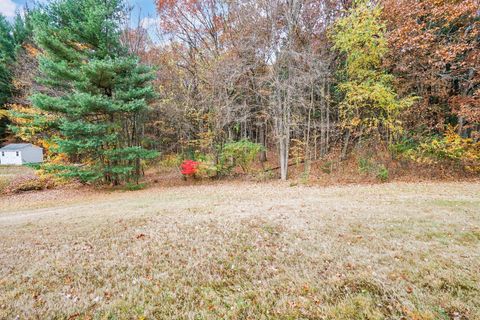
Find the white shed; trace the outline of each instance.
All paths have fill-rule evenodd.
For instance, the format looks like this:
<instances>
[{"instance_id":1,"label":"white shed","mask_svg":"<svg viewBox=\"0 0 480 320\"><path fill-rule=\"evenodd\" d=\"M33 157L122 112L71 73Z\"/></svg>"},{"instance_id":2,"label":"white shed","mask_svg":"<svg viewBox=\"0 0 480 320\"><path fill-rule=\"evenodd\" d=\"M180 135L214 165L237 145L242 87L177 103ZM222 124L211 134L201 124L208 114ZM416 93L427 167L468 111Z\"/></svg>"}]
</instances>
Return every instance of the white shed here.
<instances>
[{"instance_id":1,"label":"white shed","mask_svg":"<svg viewBox=\"0 0 480 320\"><path fill-rule=\"evenodd\" d=\"M28 143L20 143L16 144L10 144L0 149L0 165L21 165L29 163L39 163L43 162L43 149Z\"/></svg>"}]
</instances>

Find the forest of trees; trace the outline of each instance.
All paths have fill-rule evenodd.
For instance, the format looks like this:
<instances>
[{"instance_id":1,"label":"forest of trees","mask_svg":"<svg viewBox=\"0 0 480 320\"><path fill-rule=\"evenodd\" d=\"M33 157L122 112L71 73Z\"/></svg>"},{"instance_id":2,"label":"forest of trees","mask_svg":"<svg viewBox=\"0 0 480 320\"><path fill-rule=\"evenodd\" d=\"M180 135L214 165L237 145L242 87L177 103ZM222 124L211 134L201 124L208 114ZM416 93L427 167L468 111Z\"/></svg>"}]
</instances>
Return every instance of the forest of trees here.
<instances>
[{"instance_id":1,"label":"forest of trees","mask_svg":"<svg viewBox=\"0 0 480 320\"><path fill-rule=\"evenodd\" d=\"M47 168L76 179L114 184L139 180L143 164L157 157L175 154L181 158L202 161L216 176L235 155L235 147L254 154L262 162L268 160L278 164L280 179L287 179L291 162L298 161L307 172L311 163L328 157L343 160L366 150L401 157L409 161L434 165L440 163L472 173L480 173L480 6L478 0L187 0L156 0L157 18L154 28L147 31L142 23L132 28L129 5L121 0L58 0L30 8L12 22L0 17L0 140L5 141L25 141L40 145L48 151Z\"/></svg>"}]
</instances>

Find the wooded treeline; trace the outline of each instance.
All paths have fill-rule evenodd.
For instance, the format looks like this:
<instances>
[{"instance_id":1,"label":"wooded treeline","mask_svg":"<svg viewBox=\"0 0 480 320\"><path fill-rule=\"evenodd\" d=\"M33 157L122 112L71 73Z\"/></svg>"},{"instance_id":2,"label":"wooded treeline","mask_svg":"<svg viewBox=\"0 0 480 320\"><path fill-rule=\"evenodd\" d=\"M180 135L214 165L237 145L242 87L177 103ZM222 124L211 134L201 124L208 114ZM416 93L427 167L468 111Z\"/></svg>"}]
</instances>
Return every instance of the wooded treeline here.
<instances>
[{"instance_id":1,"label":"wooded treeline","mask_svg":"<svg viewBox=\"0 0 480 320\"><path fill-rule=\"evenodd\" d=\"M480 73L480 8L478 0L415 0L343 1L323 0L157 0L158 20L148 33L141 22L135 29L124 20L127 10L114 0L102 1L108 7L115 3L116 13L124 12L115 23L118 55L106 50L103 57L98 57L99 47L70 27L98 20L110 23L115 19L106 15L87 21L74 13L66 19L57 19L54 32L49 35L39 34L39 18L30 26L29 16L42 15L52 20L63 11L53 12L52 8L66 4L77 10L72 1L60 0L45 8L35 8L12 24L4 19L0 21L2 102L10 123L8 134L52 148L52 158L59 162L92 164L100 155L92 157L85 143L96 150L101 146L107 150L100 156L107 158L113 154L106 141L84 141L68 152L57 145L79 138L77 130L70 137L57 125L48 125L46 119L71 118L71 110L81 104L82 113L67 122L80 121L91 124L113 123L112 132L128 132L135 124L135 142L120 143L117 148L144 147L166 154L175 153L190 158L200 154L216 164L226 142L247 140L264 145L259 159L264 162L267 149L277 156L282 180L287 178L289 159L300 157L307 171L310 161L333 155L343 160L360 149L371 149L375 152L394 152L413 161L448 161L472 171L480 170ZM121 88L112 83L110 90L101 85L103 92L95 91L95 100L85 98L85 77L91 71L82 64L100 59L103 63L108 55L110 59L122 56L123 62L151 66L156 74L151 78L156 94L136 95L117 101L111 89L138 91L142 83L123 84ZM47 42L56 41L61 33L69 33L67 48L83 54L72 66L63 47L56 48L51 64L44 64L49 55ZM56 102L28 98L34 91L54 97L69 97L70 105L63 104L63 109L53 108ZM106 97L114 99L116 107L98 117L99 100ZM127 116L122 105L133 100L148 104ZM79 70L77 78L65 75L65 69L51 67L66 64ZM80 0L76 6L88 8L99 4L92 0ZM36 77L48 78L53 71L53 78L62 81L42 83ZM62 84L65 78L74 83L65 89ZM113 174L109 168L103 177ZM114 128L123 123L123 130Z\"/></svg>"}]
</instances>

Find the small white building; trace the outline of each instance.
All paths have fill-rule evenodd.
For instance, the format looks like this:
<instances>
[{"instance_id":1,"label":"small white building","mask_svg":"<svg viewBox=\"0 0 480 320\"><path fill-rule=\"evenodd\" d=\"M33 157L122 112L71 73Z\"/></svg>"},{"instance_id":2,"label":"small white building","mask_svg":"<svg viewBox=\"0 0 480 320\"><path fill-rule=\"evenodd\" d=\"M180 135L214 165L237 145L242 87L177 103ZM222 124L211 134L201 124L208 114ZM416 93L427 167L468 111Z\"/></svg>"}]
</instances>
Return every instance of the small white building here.
<instances>
[{"instance_id":1,"label":"small white building","mask_svg":"<svg viewBox=\"0 0 480 320\"><path fill-rule=\"evenodd\" d=\"M16 144L10 144L0 149L0 165L21 165L29 163L39 163L43 162L43 149L28 143L20 143Z\"/></svg>"}]
</instances>

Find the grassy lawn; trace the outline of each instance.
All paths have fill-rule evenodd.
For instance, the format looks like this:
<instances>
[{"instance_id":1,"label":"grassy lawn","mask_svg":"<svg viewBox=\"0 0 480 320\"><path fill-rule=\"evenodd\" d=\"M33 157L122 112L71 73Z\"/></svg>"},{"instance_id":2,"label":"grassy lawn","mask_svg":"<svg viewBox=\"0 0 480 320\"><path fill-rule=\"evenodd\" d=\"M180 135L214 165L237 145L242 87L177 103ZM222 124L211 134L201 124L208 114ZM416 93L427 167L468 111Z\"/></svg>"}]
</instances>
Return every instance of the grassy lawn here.
<instances>
[{"instance_id":1,"label":"grassy lawn","mask_svg":"<svg viewBox=\"0 0 480 320\"><path fill-rule=\"evenodd\" d=\"M5 178L5 179L18 176L18 175L22 175L33 174L33 169L30 168L26 166L3 165L0 165L0 178Z\"/></svg>"},{"instance_id":2,"label":"grassy lawn","mask_svg":"<svg viewBox=\"0 0 480 320\"><path fill-rule=\"evenodd\" d=\"M130 192L77 194L57 194L51 191L0 198L0 319L213 319L480 319L480 183L383 184L370 186L308 187L276 183L266 184L224 183L216 185L162 188Z\"/></svg>"}]
</instances>

